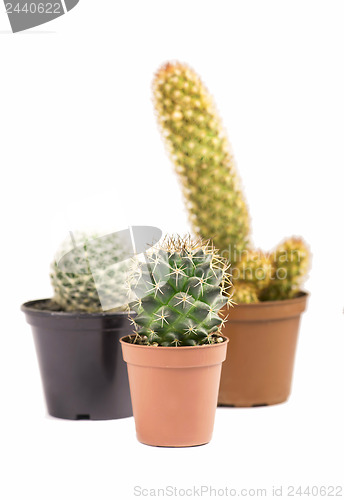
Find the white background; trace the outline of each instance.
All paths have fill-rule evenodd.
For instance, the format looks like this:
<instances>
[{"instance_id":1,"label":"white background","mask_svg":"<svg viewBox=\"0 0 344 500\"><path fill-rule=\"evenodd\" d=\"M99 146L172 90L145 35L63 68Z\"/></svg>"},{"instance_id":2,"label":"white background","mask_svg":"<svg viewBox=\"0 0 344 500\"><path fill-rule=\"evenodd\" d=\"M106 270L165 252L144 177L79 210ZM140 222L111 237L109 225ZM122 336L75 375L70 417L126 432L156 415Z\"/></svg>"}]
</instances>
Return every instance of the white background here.
<instances>
[{"instance_id":1,"label":"white background","mask_svg":"<svg viewBox=\"0 0 344 500\"><path fill-rule=\"evenodd\" d=\"M343 379L343 258L344 80L343 61L344 39L344 4L340 1L216 1L186 0L82 1L66 16L28 32L12 35L3 8L0 13L1 75L0 153L1 163L2 267L1 306L1 470L0 493L3 500L46 499L131 499L135 485L152 488L174 485L181 488L204 484L219 487L271 489L273 485L335 485L344 483L343 450ZM151 102L151 80L160 63L174 58L192 64L214 95L232 144L250 208L255 244L268 249L290 234L302 234L312 247L314 265L306 287L312 295L302 322L292 396L288 404L256 409L218 409L212 443L193 449L161 449L144 446L136 441L133 418L106 422L73 422L47 418L30 329L18 307L26 300L50 296L49 265L57 242L66 231L87 225L125 227L129 224L155 224L165 231L185 233L189 228L180 190L157 129Z\"/></svg>"}]
</instances>

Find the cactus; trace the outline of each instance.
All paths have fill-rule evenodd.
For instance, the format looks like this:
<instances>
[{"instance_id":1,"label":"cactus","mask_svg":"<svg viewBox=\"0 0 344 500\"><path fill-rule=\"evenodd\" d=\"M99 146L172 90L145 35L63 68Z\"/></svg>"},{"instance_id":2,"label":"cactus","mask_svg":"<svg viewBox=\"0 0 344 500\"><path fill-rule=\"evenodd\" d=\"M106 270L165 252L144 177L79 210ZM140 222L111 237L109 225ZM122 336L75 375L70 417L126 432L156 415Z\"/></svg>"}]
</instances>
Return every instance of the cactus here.
<instances>
[{"instance_id":1,"label":"cactus","mask_svg":"<svg viewBox=\"0 0 344 500\"><path fill-rule=\"evenodd\" d=\"M198 235L212 240L215 246L220 249L222 256L227 255L232 265L234 286L233 300L239 303L244 303L291 298L298 294L308 269L309 251L301 239L292 238L283 242L270 256L259 250L252 249L249 239L249 222L248 211L241 190L229 144L211 96L196 73L186 65L177 62L164 64L158 71L153 82L154 103L160 128L180 180L193 228Z\"/></svg>"},{"instance_id":2,"label":"cactus","mask_svg":"<svg viewBox=\"0 0 344 500\"><path fill-rule=\"evenodd\" d=\"M221 334L221 328L225 321L219 314L220 309L227 303L231 303L228 297L228 288L231 286L227 272L228 266L226 261L219 256L217 250L208 242L201 240L194 241L189 237L168 237L158 247L154 247L147 255L146 263L141 263L138 269L131 278L130 283L132 291L138 299L131 307L138 314L133 321L136 331L131 342L148 345L171 346L190 346L217 343L223 341Z\"/></svg>"},{"instance_id":3,"label":"cactus","mask_svg":"<svg viewBox=\"0 0 344 500\"><path fill-rule=\"evenodd\" d=\"M157 72L153 85L155 107L162 133L182 184L194 231L201 237L212 240L216 248L232 262L236 260L236 255L247 247L249 240L249 219L246 204L240 186L229 144L211 96L195 72L187 66L179 63L167 63Z\"/></svg>"},{"instance_id":4,"label":"cactus","mask_svg":"<svg viewBox=\"0 0 344 500\"><path fill-rule=\"evenodd\" d=\"M71 236L68 241L64 242L57 252L51 267L51 281L54 291L54 301L61 306L63 310L68 311L98 312L105 311L118 311L127 309L129 299L126 279L131 265L130 256L130 250L126 241L120 237L118 233L109 234L101 237L95 234L89 236L82 233Z\"/></svg>"},{"instance_id":5,"label":"cactus","mask_svg":"<svg viewBox=\"0 0 344 500\"><path fill-rule=\"evenodd\" d=\"M256 287L253 283L249 283L244 281L235 281L233 287L234 285L234 290L233 294L231 298L232 298L234 304L248 304L255 303L259 302L258 291Z\"/></svg>"},{"instance_id":6,"label":"cactus","mask_svg":"<svg viewBox=\"0 0 344 500\"><path fill-rule=\"evenodd\" d=\"M249 284L253 284L258 290L258 291L264 289L269 283L271 279L273 271L273 265L271 262L270 256L260 250L244 250L241 254L236 266L232 271L233 279L243 281Z\"/></svg>"},{"instance_id":7,"label":"cactus","mask_svg":"<svg viewBox=\"0 0 344 500\"><path fill-rule=\"evenodd\" d=\"M273 273L272 278L268 286L260 293L260 300L282 300L292 298L297 296L308 272L310 256L308 247L301 238L292 237L284 241L272 252L270 257L273 268Z\"/></svg>"}]
</instances>

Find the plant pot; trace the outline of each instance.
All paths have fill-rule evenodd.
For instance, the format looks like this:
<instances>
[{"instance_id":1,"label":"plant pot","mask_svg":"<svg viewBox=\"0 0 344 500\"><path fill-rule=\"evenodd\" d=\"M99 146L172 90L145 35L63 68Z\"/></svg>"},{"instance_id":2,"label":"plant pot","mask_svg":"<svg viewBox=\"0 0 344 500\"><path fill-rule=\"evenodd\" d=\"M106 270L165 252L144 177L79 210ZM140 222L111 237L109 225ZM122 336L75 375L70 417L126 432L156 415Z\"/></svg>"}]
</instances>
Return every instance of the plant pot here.
<instances>
[{"instance_id":1,"label":"plant pot","mask_svg":"<svg viewBox=\"0 0 344 500\"><path fill-rule=\"evenodd\" d=\"M188 347L161 347L145 346L128 343L124 337L121 341L124 360L127 362L130 386L137 436L139 441L147 445L170 447L180 447L200 445L210 442L212 434L216 409L221 370L221 366L226 356L228 338L222 343L211 345Z\"/></svg>"},{"instance_id":2,"label":"plant pot","mask_svg":"<svg viewBox=\"0 0 344 500\"><path fill-rule=\"evenodd\" d=\"M219 405L245 407L277 404L286 401L290 393L301 312L305 311L308 295L304 293L297 298L280 301L262 302L255 304L240 304L231 309L229 321L225 325L223 333L229 338L230 354L223 365L219 393Z\"/></svg>"},{"instance_id":3,"label":"plant pot","mask_svg":"<svg viewBox=\"0 0 344 500\"><path fill-rule=\"evenodd\" d=\"M48 412L51 416L67 419L88 419L92 420L113 419L132 416L132 410L126 365L123 361L119 341L120 337L133 331L126 313L94 313L64 312L48 310L50 299L26 302L21 308L25 314L27 322L31 325L37 354Z\"/></svg>"}]
</instances>

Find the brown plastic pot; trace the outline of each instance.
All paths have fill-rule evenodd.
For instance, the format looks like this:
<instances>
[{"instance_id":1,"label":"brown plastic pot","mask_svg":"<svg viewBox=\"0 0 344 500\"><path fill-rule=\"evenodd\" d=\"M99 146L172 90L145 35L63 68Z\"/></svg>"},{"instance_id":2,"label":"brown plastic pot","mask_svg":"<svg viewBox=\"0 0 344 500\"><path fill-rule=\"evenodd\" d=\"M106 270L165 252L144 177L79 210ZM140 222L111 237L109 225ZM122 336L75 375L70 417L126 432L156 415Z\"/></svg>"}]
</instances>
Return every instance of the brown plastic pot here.
<instances>
[{"instance_id":1,"label":"brown plastic pot","mask_svg":"<svg viewBox=\"0 0 344 500\"><path fill-rule=\"evenodd\" d=\"M155 347L127 343L128 337L123 337L120 341L122 346L123 358L127 363L131 396L135 421L137 437L140 442L148 445L170 447L182 447L199 445L208 443L212 436L218 394L222 363L225 359L227 350L228 338L222 343L212 345L188 347Z\"/></svg>"},{"instance_id":2,"label":"brown plastic pot","mask_svg":"<svg viewBox=\"0 0 344 500\"><path fill-rule=\"evenodd\" d=\"M294 363L301 313L305 310L308 294L304 293L297 298L280 301L261 302L256 304L244 304L236 305L230 312L229 319L224 328L223 333L229 338L230 354L223 365L219 393L218 405L227 406L248 407L278 404L287 400L290 394Z\"/></svg>"}]
</instances>

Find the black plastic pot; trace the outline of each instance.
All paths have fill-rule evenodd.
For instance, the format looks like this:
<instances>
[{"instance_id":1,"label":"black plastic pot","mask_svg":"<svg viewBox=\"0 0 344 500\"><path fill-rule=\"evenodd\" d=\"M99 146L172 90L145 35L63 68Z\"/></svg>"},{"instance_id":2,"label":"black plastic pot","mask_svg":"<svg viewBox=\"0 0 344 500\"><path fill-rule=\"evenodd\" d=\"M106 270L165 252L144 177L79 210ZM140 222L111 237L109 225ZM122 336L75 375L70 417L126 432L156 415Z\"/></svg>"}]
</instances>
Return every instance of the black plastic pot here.
<instances>
[{"instance_id":1,"label":"black plastic pot","mask_svg":"<svg viewBox=\"0 0 344 500\"><path fill-rule=\"evenodd\" d=\"M27 322L31 325L41 374L48 412L51 416L67 419L88 419L93 420L114 419L132 416L132 411L126 363L123 361L119 339L132 333L132 327L126 313L91 313L57 312L50 310L43 310L48 306L50 299L27 302L20 309L25 313Z\"/></svg>"}]
</instances>

